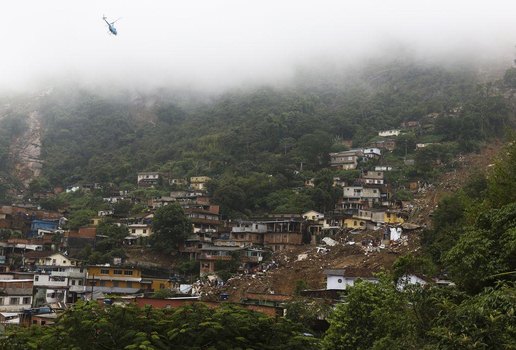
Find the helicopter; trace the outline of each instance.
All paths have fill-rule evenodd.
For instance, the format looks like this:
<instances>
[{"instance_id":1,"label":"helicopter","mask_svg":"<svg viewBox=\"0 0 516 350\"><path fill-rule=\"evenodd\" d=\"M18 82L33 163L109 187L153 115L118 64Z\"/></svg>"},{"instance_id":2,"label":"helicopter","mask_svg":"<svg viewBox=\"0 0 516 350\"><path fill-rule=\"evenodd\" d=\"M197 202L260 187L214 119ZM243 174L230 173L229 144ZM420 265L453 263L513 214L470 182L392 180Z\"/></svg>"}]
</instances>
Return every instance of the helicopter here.
<instances>
[{"instance_id":1,"label":"helicopter","mask_svg":"<svg viewBox=\"0 0 516 350\"><path fill-rule=\"evenodd\" d=\"M118 21L120 18L112 22L108 22L107 17L105 16L103 16L103 20L107 23L110 33L116 36L117 34L117 30L114 25L114 23Z\"/></svg>"}]
</instances>

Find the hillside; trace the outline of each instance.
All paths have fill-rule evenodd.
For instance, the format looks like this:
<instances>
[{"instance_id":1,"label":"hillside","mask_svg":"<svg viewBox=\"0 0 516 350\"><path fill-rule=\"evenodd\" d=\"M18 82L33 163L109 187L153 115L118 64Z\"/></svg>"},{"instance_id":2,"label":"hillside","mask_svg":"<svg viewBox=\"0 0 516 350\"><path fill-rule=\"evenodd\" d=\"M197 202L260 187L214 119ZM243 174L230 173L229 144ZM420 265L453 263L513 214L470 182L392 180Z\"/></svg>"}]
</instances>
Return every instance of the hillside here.
<instances>
[{"instance_id":1,"label":"hillside","mask_svg":"<svg viewBox=\"0 0 516 350\"><path fill-rule=\"evenodd\" d=\"M133 189L137 171L162 171L172 178L186 178L203 174L213 178L210 190L227 218L274 211L300 211L310 207L322 210L332 204L323 202L313 193L304 194L308 200L298 198L286 190L299 188L305 180L312 177L328 166L330 152L346 149L346 140L353 140L353 146L364 146L374 140L379 130L399 127L404 121L422 121L429 127L399 138L398 142L406 145L394 151L396 156L414 156L415 142L442 142L454 154L476 150L485 139L501 135L513 122L508 115L509 108L495 85L480 85L473 67L444 67L407 61L371 62L344 74L329 74L323 79L311 73L300 74L292 85L279 88L265 87L232 91L210 97L175 91L100 93L74 88L54 88L30 100L31 110L21 108L19 101L11 103L10 111L20 110L20 115L33 132L21 138L32 145L31 156L25 160L17 153L12 153L8 163L12 179L21 179L23 189L41 172L37 187L50 191L56 186L64 187L79 183L97 182ZM428 169L415 169L421 173L408 172L402 176L417 178ZM428 118L433 115L441 116L434 120ZM26 146L13 146L22 151Z\"/></svg>"}]
</instances>

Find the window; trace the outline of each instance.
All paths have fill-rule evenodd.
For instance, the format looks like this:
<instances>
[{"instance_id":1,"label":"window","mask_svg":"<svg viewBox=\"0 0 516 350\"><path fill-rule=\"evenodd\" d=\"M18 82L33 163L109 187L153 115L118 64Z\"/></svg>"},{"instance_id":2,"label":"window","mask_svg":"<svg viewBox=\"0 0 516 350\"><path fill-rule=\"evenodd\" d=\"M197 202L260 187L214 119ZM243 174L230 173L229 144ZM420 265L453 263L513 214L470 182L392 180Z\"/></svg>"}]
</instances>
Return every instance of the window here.
<instances>
[{"instance_id":1,"label":"window","mask_svg":"<svg viewBox=\"0 0 516 350\"><path fill-rule=\"evenodd\" d=\"M100 274L109 274L109 269L100 269Z\"/></svg>"},{"instance_id":2,"label":"window","mask_svg":"<svg viewBox=\"0 0 516 350\"><path fill-rule=\"evenodd\" d=\"M23 300L23 302L21 303L25 304L29 304L31 303L30 299L32 298L28 297L24 297Z\"/></svg>"},{"instance_id":3,"label":"window","mask_svg":"<svg viewBox=\"0 0 516 350\"><path fill-rule=\"evenodd\" d=\"M66 264L68 262L65 260L63 260L63 264Z\"/></svg>"},{"instance_id":4,"label":"window","mask_svg":"<svg viewBox=\"0 0 516 350\"><path fill-rule=\"evenodd\" d=\"M4 298L0 298L0 305L3 305L4 303Z\"/></svg>"},{"instance_id":5,"label":"window","mask_svg":"<svg viewBox=\"0 0 516 350\"><path fill-rule=\"evenodd\" d=\"M124 275L130 276L133 275L133 271L131 270L125 270L124 273Z\"/></svg>"},{"instance_id":6,"label":"window","mask_svg":"<svg viewBox=\"0 0 516 350\"><path fill-rule=\"evenodd\" d=\"M132 282L131 281L127 281L126 283L126 287L128 288L132 288Z\"/></svg>"},{"instance_id":7,"label":"window","mask_svg":"<svg viewBox=\"0 0 516 350\"><path fill-rule=\"evenodd\" d=\"M100 282L99 280L99 285L101 286L105 286L106 282L105 284L105 281L101 280Z\"/></svg>"},{"instance_id":8,"label":"window","mask_svg":"<svg viewBox=\"0 0 516 350\"><path fill-rule=\"evenodd\" d=\"M36 274L35 279L36 282L39 281L39 275L38 277Z\"/></svg>"},{"instance_id":9,"label":"window","mask_svg":"<svg viewBox=\"0 0 516 350\"><path fill-rule=\"evenodd\" d=\"M342 283L343 282L342 279L338 279L337 281L338 283Z\"/></svg>"},{"instance_id":10,"label":"window","mask_svg":"<svg viewBox=\"0 0 516 350\"><path fill-rule=\"evenodd\" d=\"M119 287L119 281L113 281L113 287Z\"/></svg>"},{"instance_id":11,"label":"window","mask_svg":"<svg viewBox=\"0 0 516 350\"><path fill-rule=\"evenodd\" d=\"M79 286L81 286L83 282L82 280L79 280L78 283Z\"/></svg>"},{"instance_id":12,"label":"window","mask_svg":"<svg viewBox=\"0 0 516 350\"><path fill-rule=\"evenodd\" d=\"M113 272L115 275L122 275L122 270L118 269L114 269Z\"/></svg>"},{"instance_id":13,"label":"window","mask_svg":"<svg viewBox=\"0 0 516 350\"><path fill-rule=\"evenodd\" d=\"M162 283L160 283L160 287L159 285L160 290L165 288L165 285Z\"/></svg>"},{"instance_id":14,"label":"window","mask_svg":"<svg viewBox=\"0 0 516 350\"><path fill-rule=\"evenodd\" d=\"M147 232L147 230L145 229L143 229L143 234L146 234Z\"/></svg>"},{"instance_id":15,"label":"window","mask_svg":"<svg viewBox=\"0 0 516 350\"><path fill-rule=\"evenodd\" d=\"M131 229L132 234L133 233L136 233L136 229Z\"/></svg>"},{"instance_id":16,"label":"window","mask_svg":"<svg viewBox=\"0 0 516 350\"><path fill-rule=\"evenodd\" d=\"M74 280L72 280L71 283L74 287L76 285L76 281Z\"/></svg>"}]
</instances>

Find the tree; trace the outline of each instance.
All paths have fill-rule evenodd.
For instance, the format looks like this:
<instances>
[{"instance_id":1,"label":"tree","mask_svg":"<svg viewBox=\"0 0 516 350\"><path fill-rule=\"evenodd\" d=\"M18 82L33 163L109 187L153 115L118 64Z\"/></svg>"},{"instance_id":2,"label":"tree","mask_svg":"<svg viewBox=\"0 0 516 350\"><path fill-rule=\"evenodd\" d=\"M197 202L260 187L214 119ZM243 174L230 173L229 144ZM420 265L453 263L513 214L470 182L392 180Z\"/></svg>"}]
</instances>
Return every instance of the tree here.
<instances>
[{"instance_id":1,"label":"tree","mask_svg":"<svg viewBox=\"0 0 516 350\"><path fill-rule=\"evenodd\" d=\"M95 216L95 212L91 210L87 209L81 209L71 213L68 220L68 227L73 230L76 230L83 226L87 225L90 223L90 219Z\"/></svg>"},{"instance_id":2,"label":"tree","mask_svg":"<svg viewBox=\"0 0 516 350\"><path fill-rule=\"evenodd\" d=\"M338 349L362 350L369 349L390 349L394 348L405 349L420 349L421 345L416 339L414 314L410 312L408 301L405 294L398 291L390 278L384 276L378 284L367 282L360 282L350 289L345 297L345 302L338 305L328 319L330 326L323 340L323 349L331 350Z\"/></svg>"},{"instance_id":3,"label":"tree","mask_svg":"<svg viewBox=\"0 0 516 350\"><path fill-rule=\"evenodd\" d=\"M281 318L277 320L262 314L226 304L213 309L201 303L170 309L139 308L133 305L104 307L95 302L79 302L62 314L51 327L32 327L14 328L0 339L0 350L8 350L37 349L41 350L70 349L82 350L121 349L131 350L142 349L152 350L157 349L197 350L206 349L307 350L317 348L318 339L302 335L302 326Z\"/></svg>"},{"instance_id":4,"label":"tree","mask_svg":"<svg viewBox=\"0 0 516 350\"><path fill-rule=\"evenodd\" d=\"M170 253L176 250L181 242L189 236L193 232L193 228L191 222L184 212L182 208L179 204L173 203L160 208L155 212L152 224L153 230L153 234L151 237L151 245L156 250Z\"/></svg>"}]
</instances>

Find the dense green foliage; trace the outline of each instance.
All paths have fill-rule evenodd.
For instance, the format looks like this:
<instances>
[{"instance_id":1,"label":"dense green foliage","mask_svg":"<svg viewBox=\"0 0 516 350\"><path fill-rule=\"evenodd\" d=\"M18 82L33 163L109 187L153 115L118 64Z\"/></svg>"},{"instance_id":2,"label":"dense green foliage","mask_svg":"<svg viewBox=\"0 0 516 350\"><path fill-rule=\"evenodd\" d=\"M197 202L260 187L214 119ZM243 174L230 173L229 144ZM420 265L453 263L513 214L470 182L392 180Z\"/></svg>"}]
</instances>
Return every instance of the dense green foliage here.
<instances>
[{"instance_id":1,"label":"dense green foliage","mask_svg":"<svg viewBox=\"0 0 516 350\"><path fill-rule=\"evenodd\" d=\"M154 249L165 252L171 252L177 250L179 243L184 241L193 231L191 223L180 205L176 203L172 203L156 210L152 223L153 234L151 237L151 244Z\"/></svg>"},{"instance_id":2,"label":"dense green foliage","mask_svg":"<svg viewBox=\"0 0 516 350\"><path fill-rule=\"evenodd\" d=\"M344 303L339 304L329 319L330 326L323 340L323 349L415 349L513 349L516 341L516 318L514 306L516 302L516 287L512 284L500 285L495 288L488 288L476 295L469 296L451 287L436 287L424 288L417 286L399 291L392 282L384 278L379 284L361 283L350 289Z\"/></svg>"},{"instance_id":3,"label":"dense green foliage","mask_svg":"<svg viewBox=\"0 0 516 350\"><path fill-rule=\"evenodd\" d=\"M202 304L196 304L175 309L160 309L146 308L140 309L134 306L117 306L103 307L96 303L77 303L74 308L65 312L52 327L14 328L6 338L0 339L0 349L18 350L25 349L51 350L60 349L66 350L127 349L143 349L147 350L170 349L187 350L214 349L294 349L299 350L316 348L317 339L303 336L298 325L282 319L276 320L262 314L227 305L212 309Z\"/></svg>"},{"instance_id":4,"label":"dense green foliage","mask_svg":"<svg viewBox=\"0 0 516 350\"><path fill-rule=\"evenodd\" d=\"M463 190L443 199L434 214L433 221L433 228L425 233L423 243L425 251L433 258L436 263L441 265L459 285L463 289L471 293L479 292L485 287L494 285L497 280L514 278L514 274L509 274L504 277L494 278L494 276L516 270L515 250L516 242L516 183L513 178L516 170L516 143L512 142L503 150L500 158L486 175L474 174Z\"/></svg>"}]
</instances>

